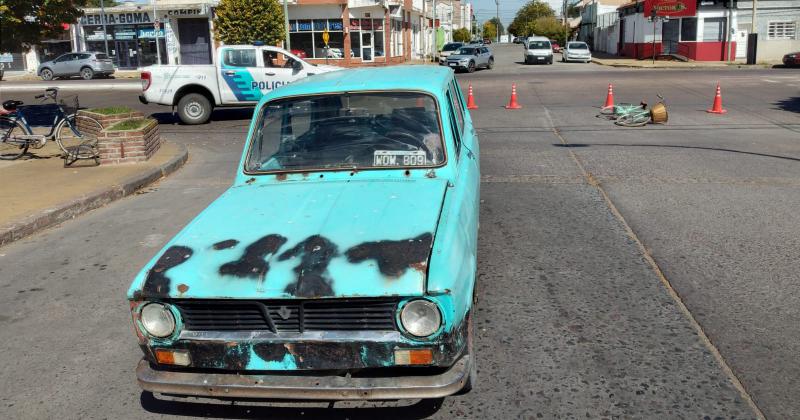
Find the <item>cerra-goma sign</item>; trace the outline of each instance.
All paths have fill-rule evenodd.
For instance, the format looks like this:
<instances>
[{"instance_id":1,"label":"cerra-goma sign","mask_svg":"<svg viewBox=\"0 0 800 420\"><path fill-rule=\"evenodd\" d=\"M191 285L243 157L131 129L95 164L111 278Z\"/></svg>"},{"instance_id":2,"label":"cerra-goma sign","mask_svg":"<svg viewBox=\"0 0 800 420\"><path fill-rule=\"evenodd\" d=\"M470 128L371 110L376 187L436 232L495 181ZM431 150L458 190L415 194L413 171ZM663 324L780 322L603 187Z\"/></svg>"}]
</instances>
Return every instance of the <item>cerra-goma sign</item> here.
<instances>
[{"instance_id":1,"label":"cerra-goma sign","mask_svg":"<svg viewBox=\"0 0 800 420\"><path fill-rule=\"evenodd\" d=\"M696 12L696 0L645 0L644 9L644 16L651 16L652 10L656 10L656 15L661 16L680 17L695 16Z\"/></svg>"},{"instance_id":2,"label":"cerra-goma sign","mask_svg":"<svg viewBox=\"0 0 800 420\"><path fill-rule=\"evenodd\" d=\"M125 12L121 13L111 14L109 13L105 14L106 21L105 25L127 24L152 23L151 17L148 12ZM103 23L101 14L89 14L81 17L81 25L102 25Z\"/></svg>"}]
</instances>

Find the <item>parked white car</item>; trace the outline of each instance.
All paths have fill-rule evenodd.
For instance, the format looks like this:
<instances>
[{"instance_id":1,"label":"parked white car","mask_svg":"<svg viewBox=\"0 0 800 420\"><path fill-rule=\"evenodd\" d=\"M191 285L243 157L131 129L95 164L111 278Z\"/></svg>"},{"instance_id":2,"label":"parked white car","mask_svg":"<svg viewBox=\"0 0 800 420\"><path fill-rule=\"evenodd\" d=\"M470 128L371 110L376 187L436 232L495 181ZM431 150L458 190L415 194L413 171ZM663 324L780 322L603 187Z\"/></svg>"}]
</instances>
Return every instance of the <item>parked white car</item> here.
<instances>
[{"instance_id":1,"label":"parked white car","mask_svg":"<svg viewBox=\"0 0 800 420\"><path fill-rule=\"evenodd\" d=\"M589 63L592 59L590 50L588 45L584 42L575 41L567 42L565 47L562 51L562 62L576 61L580 61L585 63Z\"/></svg>"},{"instance_id":2,"label":"parked white car","mask_svg":"<svg viewBox=\"0 0 800 420\"><path fill-rule=\"evenodd\" d=\"M219 48L215 65L157 65L144 68L141 74L143 91L139 98L142 103L153 103L177 107L177 114L184 124L200 124L208 121L215 106L238 106L255 105L264 94L294 81L316 74L339 70L340 67L312 64L281 48L258 45L227 45Z\"/></svg>"}]
</instances>

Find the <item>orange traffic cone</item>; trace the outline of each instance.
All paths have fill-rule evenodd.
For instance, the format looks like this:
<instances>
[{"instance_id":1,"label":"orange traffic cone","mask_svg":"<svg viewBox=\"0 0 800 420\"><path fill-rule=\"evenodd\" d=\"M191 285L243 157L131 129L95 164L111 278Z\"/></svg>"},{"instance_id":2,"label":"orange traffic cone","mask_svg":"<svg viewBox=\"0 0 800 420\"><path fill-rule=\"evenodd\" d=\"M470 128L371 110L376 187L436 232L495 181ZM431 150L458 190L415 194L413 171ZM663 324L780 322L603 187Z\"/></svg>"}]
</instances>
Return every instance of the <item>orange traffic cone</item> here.
<instances>
[{"instance_id":1,"label":"orange traffic cone","mask_svg":"<svg viewBox=\"0 0 800 420\"><path fill-rule=\"evenodd\" d=\"M475 109L479 109L476 103L475 102L473 94L473 89L471 84L469 84L468 91L468 96L467 109L471 110Z\"/></svg>"},{"instance_id":2,"label":"orange traffic cone","mask_svg":"<svg viewBox=\"0 0 800 420\"><path fill-rule=\"evenodd\" d=\"M723 114L727 112L726 110L722 108L721 88L719 82L718 83L716 88L716 92L713 103L712 108L707 110L708 113Z\"/></svg>"},{"instance_id":3,"label":"orange traffic cone","mask_svg":"<svg viewBox=\"0 0 800 420\"><path fill-rule=\"evenodd\" d=\"M607 97L605 103L602 108L602 109L613 108L614 106L614 101L613 88L612 84L609 84L608 87Z\"/></svg>"},{"instance_id":4,"label":"orange traffic cone","mask_svg":"<svg viewBox=\"0 0 800 420\"><path fill-rule=\"evenodd\" d=\"M512 90L511 97L509 103L504 107L507 109L521 109L522 107L517 101L516 85L512 83Z\"/></svg>"}]
</instances>

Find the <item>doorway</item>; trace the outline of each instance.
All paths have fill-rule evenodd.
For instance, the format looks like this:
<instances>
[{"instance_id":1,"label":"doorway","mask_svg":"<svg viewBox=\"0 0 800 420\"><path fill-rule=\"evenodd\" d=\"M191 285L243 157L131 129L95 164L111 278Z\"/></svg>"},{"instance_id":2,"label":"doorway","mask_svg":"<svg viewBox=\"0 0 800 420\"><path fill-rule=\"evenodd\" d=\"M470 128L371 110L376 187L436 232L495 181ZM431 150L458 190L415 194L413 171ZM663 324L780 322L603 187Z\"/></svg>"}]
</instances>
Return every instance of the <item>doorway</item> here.
<instances>
[{"instance_id":1,"label":"doorway","mask_svg":"<svg viewBox=\"0 0 800 420\"><path fill-rule=\"evenodd\" d=\"M677 54L678 52L680 29L680 20L674 19L662 23L662 54L666 55L673 54Z\"/></svg>"},{"instance_id":2,"label":"doorway","mask_svg":"<svg viewBox=\"0 0 800 420\"><path fill-rule=\"evenodd\" d=\"M365 32L361 32L361 41L362 61L367 62L373 62L373 41L372 39L373 33L364 31Z\"/></svg>"},{"instance_id":3,"label":"doorway","mask_svg":"<svg viewBox=\"0 0 800 420\"><path fill-rule=\"evenodd\" d=\"M208 19L202 18L178 19L178 30L180 49L180 64L211 64L210 36L209 23Z\"/></svg>"},{"instance_id":4,"label":"doorway","mask_svg":"<svg viewBox=\"0 0 800 420\"><path fill-rule=\"evenodd\" d=\"M736 31L734 42L736 42L735 58L747 58L748 29L740 29Z\"/></svg>"},{"instance_id":5,"label":"doorway","mask_svg":"<svg viewBox=\"0 0 800 420\"><path fill-rule=\"evenodd\" d=\"M138 68L138 50L136 41L132 40L119 40L114 42L118 68Z\"/></svg>"}]
</instances>

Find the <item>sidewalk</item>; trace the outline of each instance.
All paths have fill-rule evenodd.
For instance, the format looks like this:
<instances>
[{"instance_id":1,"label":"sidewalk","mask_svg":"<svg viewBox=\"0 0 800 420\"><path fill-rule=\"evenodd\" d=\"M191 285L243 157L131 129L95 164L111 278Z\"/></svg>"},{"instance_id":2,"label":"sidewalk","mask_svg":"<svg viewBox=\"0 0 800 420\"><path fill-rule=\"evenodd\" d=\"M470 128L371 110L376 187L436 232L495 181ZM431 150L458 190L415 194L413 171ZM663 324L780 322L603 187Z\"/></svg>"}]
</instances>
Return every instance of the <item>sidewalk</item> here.
<instances>
[{"instance_id":1,"label":"sidewalk","mask_svg":"<svg viewBox=\"0 0 800 420\"><path fill-rule=\"evenodd\" d=\"M758 64L754 66L748 65L741 61L737 62L711 61L678 61L656 60L655 63L650 59L639 60L634 58L617 56L607 54L599 52L592 52L592 62L602 65L614 67L637 68L668 68L672 69L689 68L705 68L754 67L762 67L767 66L771 67L771 64Z\"/></svg>"},{"instance_id":2,"label":"sidewalk","mask_svg":"<svg viewBox=\"0 0 800 420\"><path fill-rule=\"evenodd\" d=\"M35 74L35 71L6 71L3 77L3 81L43 81L39 76ZM140 79L140 71L136 70L116 70L113 76L116 79ZM73 77L74 80L80 80L80 77ZM107 79L96 79L99 80L109 80Z\"/></svg>"},{"instance_id":3,"label":"sidewalk","mask_svg":"<svg viewBox=\"0 0 800 420\"><path fill-rule=\"evenodd\" d=\"M76 217L81 214L131 194L173 172L182 166L189 156L185 146L165 141L158 152L147 162L131 164L92 166L81 166L81 161L75 162L74 167L64 168L59 155L60 150L54 142L49 142L43 149L30 150L28 156L14 161L0 161L0 177L3 181L3 187L0 191L0 234L0 247L46 228Z\"/></svg>"}]
</instances>

